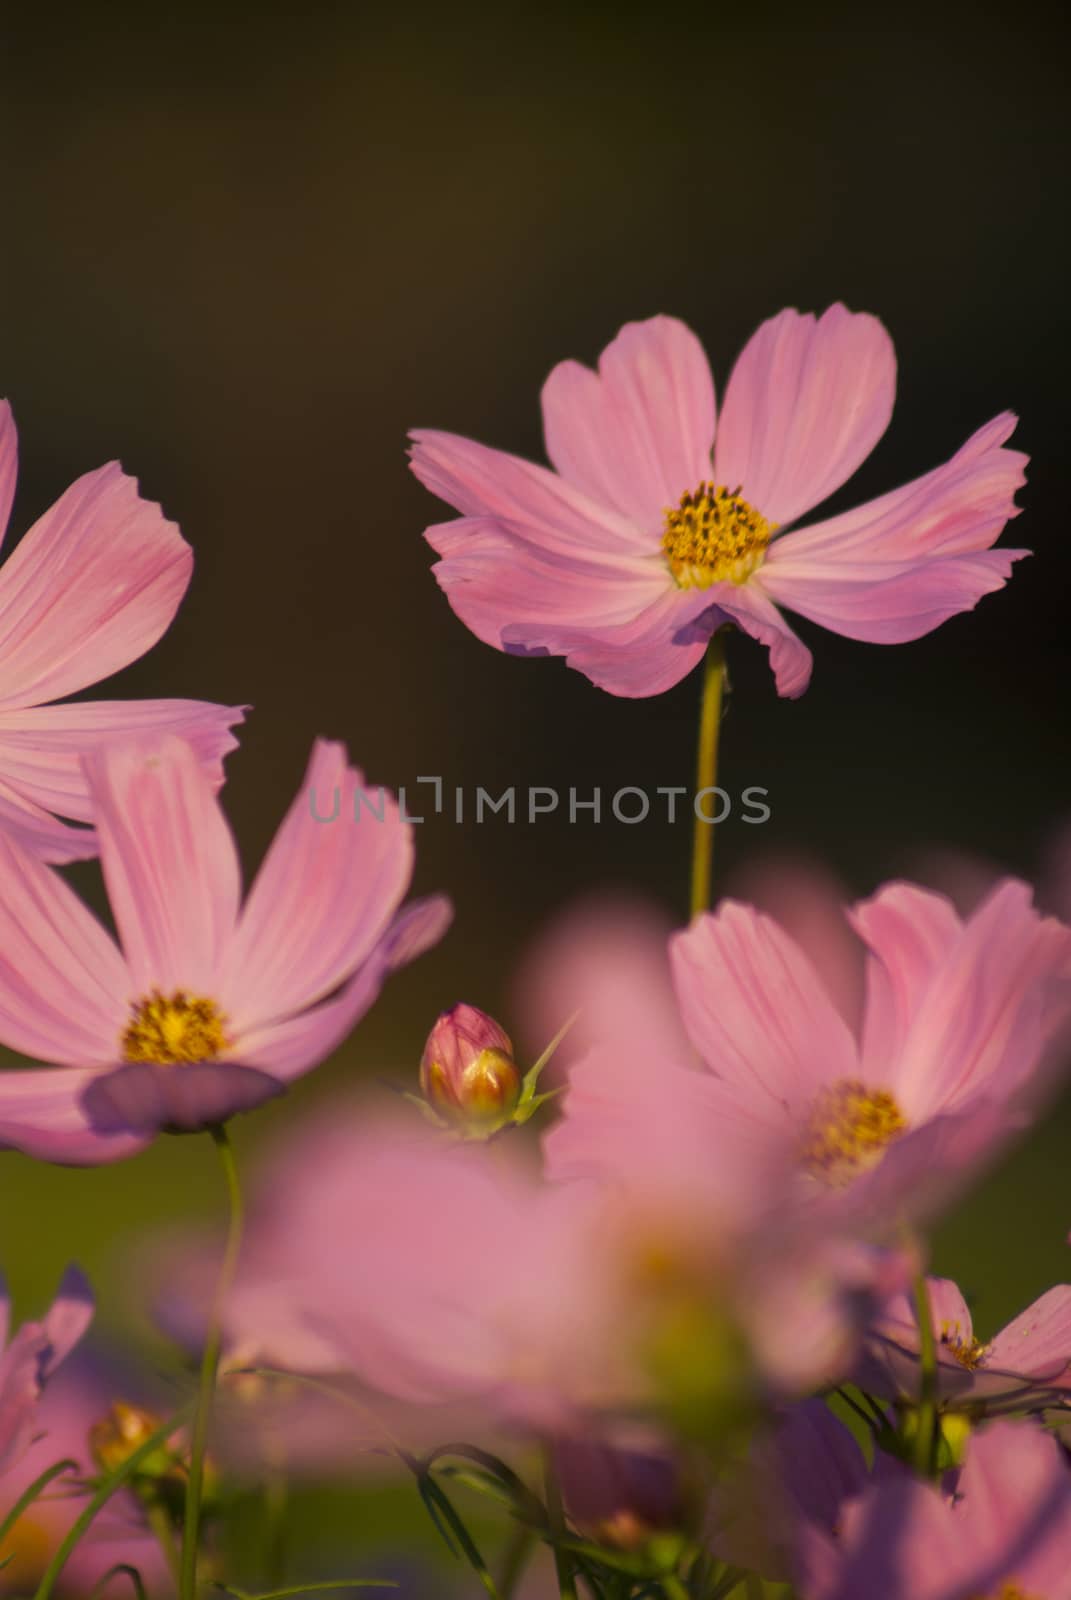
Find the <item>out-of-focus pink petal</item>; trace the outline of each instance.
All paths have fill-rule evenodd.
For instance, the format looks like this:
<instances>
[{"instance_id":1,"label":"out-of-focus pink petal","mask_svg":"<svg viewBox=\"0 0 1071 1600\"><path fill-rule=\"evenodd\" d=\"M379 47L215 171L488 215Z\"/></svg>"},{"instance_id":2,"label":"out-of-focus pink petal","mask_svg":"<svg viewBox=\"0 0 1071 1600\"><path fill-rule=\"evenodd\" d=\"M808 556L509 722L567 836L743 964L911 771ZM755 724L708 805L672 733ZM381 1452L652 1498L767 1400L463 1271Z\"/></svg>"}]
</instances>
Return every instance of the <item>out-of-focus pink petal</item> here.
<instances>
[{"instance_id":1,"label":"out-of-focus pink petal","mask_svg":"<svg viewBox=\"0 0 1071 1600\"><path fill-rule=\"evenodd\" d=\"M0 403L0 543L3 539L10 519L17 479L18 459L17 432L10 404L3 399Z\"/></svg>"},{"instance_id":2,"label":"out-of-focus pink petal","mask_svg":"<svg viewBox=\"0 0 1071 1600\"><path fill-rule=\"evenodd\" d=\"M949 939L928 987L917 987L912 1017L902 1036L894 1069L888 1066L877 1033L868 1027L863 1063L871 1080L887 1071L910 1119L957 1107L977 1093L1009 1098L1037 1071L1055 1025L1067 1016L1067 977L1071 932L1056 920L1041 918L1032 906L1029 886L1010 879L998 885L956 938ZM938 929L951 930L956 917L947 903L912 892L910 917L927 930L928 951L936 954ZM857 924L894 983L918 983L918 972L903 962L905 943L898 927L890 955L878 943L886 931Z\"/></svg>"},{"instance_id":3,"label":"out-of-focus pink petal","mask_svg":"<svg viewBox=\"0 0 1071 1600\"><path fill-rule=\"evenodd\" d=\"M711 635L725 619L711 601L711 591L668 589L629 621L588 631L569 627L528 627L517 623L503 631L506 647L541 648L549 653L566 657L567 665L585 674L596 686L621 697L642 698L670 689L698 664L705 651Z\"/></svg>"},{"instance_id":4,"label":"out-of-focus pink petal","mask_svg":"<svg viewBox=\"0 0 1071 1600\"><path fill-rule=\"evenodd\" d=\"M72 1266L67 1269L60 1283L55 1300L41 1323L48 1341L48 1347L42 1370L43 1378L51 1375L80 1340L91 1322L95 1311L95 1299L87 1279L79 1268Z\"/></svg>"},{"instance_id":5,"label":"out-of-focus pink petal","mask_svg":"<svg viewBox=\"0 0 1071 1600\"><path fill-rule=\"evenodd\" d=\"M699 340L685 324L670 316L657 316L646 321L626 324L601 354L597 373L575 361L564 361L552 370L542 394L547 454L562 477L651 530L660 530L664 511L710 477L715 425L715 395L709 364Z\"/></svg>"},{"instance_id":6,"label":"out-of-focus pink petal","mask_svg":"<svg viewBox=\"0 0 1071 1600\"><path fill-rule=\"evenodd\" d=\"M240 871L235 844L209 779L190 744L172 737L129 745L106 746L86 757L85 768L97 820L102 866L129 969L132 1001L156 989L166 992L183 990L213 998L220 962L234 931L240 892Z\"/></svg>"},{"instance_id":7,"label":"out-of-focus pink petal","mask_svg":"<svg viewBox=\"0 0 1071 1600\"><path fill-rule=\"evenodd\" d=\"M164 519L159 506L141 499L135 482L114 463L78 479L28 532L0 569L0 706L28 706L69 694L108 676L142 655L159 639L172 620L188 584L192 567L192 553L176 525Z\"/></svg>"},{"instance_id":8,"label":"out-of-focus pink petal","mask_svg":"<svg viewBox=\"0 0 1071 1600\"><path fill-rule=\"evenodd\" d=\"M524 955L511 986L514 1015L519 1014L532 1051L537 1055L571 1018L575 1018L547 1071L554 1076L557 1064L585 1054L597 1046L618 1045L635 1058L687 1060L688 1044L681 1026L671 985L667 949L672 923L654 905L625 895L607 894L576 902L539 934Z\"/></svg>"},{"instance_id":9,"label":"out-of-focus pink petal","mask_svg":"<svg viewBox=\"0 0 1071 1600\"><path fill-rule=\"evenodd\" d=\"M181 1064L129 1063L98 1074L85 1086L81 1102L94 1130L103 1136L149 1138L161 1131L192 1132L224 1123L232 1117L252 1109L284 1092L285 1085L268 1074L223 1060Z\"/></svg>"},{"instance_id":10,"label":"out-of-focus pink petal","mask_svg":"<svg viewBox=\"0 0 1071 1600\"><path fill-rule=\"evenodd\" d=\"M919 1329L912 1295L905 1291L895 1294L872 1321L852 1381L872 1394L891 1401L904 1397L915 1400L920 1390ZM938 1393L943 1398L962 1397L972 1389L973 1373L955 1356L959 1347L971 1348L973 1336L972 1314L957 1285L950 1280L930 1277L927 1284L937 1357Z\"/></svg>"},{"instance_id":11,"label":"out-of-focus pink petal","mask_svg":"<svg viewBox=\"0 0 1071 1600\"><path fill-rule=\"evenodd\" d=\"M412 431L411 470L428 489L467 517L493 520L550 554L570 559L581 556L593 563L611 565L657 551L658 543L649 530L545 468L450 433L433 430Z\"/></svg>"},{"instance_id":12,"label":"out-of-focus pink petal","mask_svg":"<svg viewBox=\"0 0 1071 1600\"><path fill-rule=\"evenodd\" d=\"M367 788L362 775L348 764L344 745L321 740L315 743L302 784L274 839L249 894L220 974L222 996L236 1039L322 999L344 982L364 961L388 927L411 879L414 848L412 827L401 821L397 803L384 789Z\"/></svg>"},{"instance_id":13,"label":"out-of-focus pink petal","mask_svg":"<svg viewBox=\"0 0 1071 1600\"><path fill-rule=\"evenodd\" d=\"M736 362L724 398L715 451L716 482L737 489L769 521L783 526L826 498L850 476L871 451L889 423L895 395L896 365L892 342L879 320L867 314L853 314L837 303L818 318L789 309L768 320L755 333Z\"/></svg>"},{"instance_id":14,"label":"out-of-focus pink petal","mask_svg":"<svg viewBox=\"0 0 1071 1600\"><path fill-rule=\"evenodd\" d=\"M31 1056L65 1066L100 1066L115 1055L126 1016L125 1000L130 983L126 967L112 940L67 884L48 867L20 849L0 831L0 1036L9 1047ZM17 1081L22 1074L8 1074Z\"/></svg>"},{"instance_id":15,"label":"out-of-focus pink petal","mask_svg":"<svg viewBox=\"0 0 1071 1600\"><path fill-rule=\"evenodd\" d=\"M986 1364L989 1368L1022 1375L1050 1387L1071 1390L1071 1285L1058 1285L1049 1290L994 1337L987 1349Z\"/></svg>"},{"instance_id":16,"label":"out-of-focus pink petal","mask_svg":"<svg viewBox=\"0 0 1071 1600\"><path fill-rule=\"evenodd\" d=\"M107 1134L96 1131L83 1105L83 1094L99 1075L96 1071L72 1068L35 1069L0 1072L0 1149L15 1149L37 1159L63 1165L88 1166L106 1164L132 1156L147 1146L150 1137L129 1132Z\"/></svg>"},{"instance_id":17,"label":"out-of-focus pink petal","mask_svg":"<svg viewBox=\"0 0 1071 1600\"><path fill-rule=\"evenodd\" d=\"M857 1049L849 1029L827 995L811 963L774 920L735 902L723 902L716 913L702 915L670 941L671 964L682 1018L691 1039L709 1067L762 1115L781 1117L809 1104L819 1087L858 1074Z\"/></svg>"},{"instance_id":18,"label":"out-of-focus pink petal","mask_svg":"<svg viewBox=\"0 0 1071 1600\"><path fill-rule=\"evenodd\" d=\"M720 608L725 617L736 623L744 632L768 648L778 693L786 698L797 698L807 689L814 663L811 653L794 632L768 597L759 576L741 584L727 582L717 583L705 592Z\"/></svg>"},{"instance_id":19,"label":"out-of-focus pink petal","mask_svg":"<svg viewBox=\"0 0 1071 1600\"><path fill-rule=\"evenodd\" d=\"M286 1082L304 1073L329 1056L373 1004L388 976L435 944L443 936L452 918L452 906L444 897L436 896L406 906L379 940L371 955L337 995L308 1011L251 1028L237 1037L232 1052L238 1060Z\"/></svg>"},{"instance_id":20,"label":"out-of-focus pink petal","mask_svg":"<svg viewBox=\"0 0 1071 1600\"><path fill-rule=\"evenodd\" d=\"M93 808L81 759L106 743L169 736L180 738L191 745L215 789L223 783L222 760L238 743L230 728L244 719L245 709L192 700L164 700L80 702L0 711L0 769L6 782L31 803L82 822L93 821Z\"/></svg>"},{"instance_id":21,"label":"out-of-focus pink petal","mask_svg":"<svg viewBox=\"0 0 1071 1600\"><path fill-rule=\"evenodd\" d=\"M481 640L501 650L510 648L504 637L507 628L521 628L526 639L540 645L552 630L566 627L587 630L626 625L670 588L669 574L656 558L631 559L613 567L591 563L581 553L569 559L545 551L486 518L465 517L429 528L425 536L442 558L432 571L456 614Z\"/></svg>"}]
</instances>

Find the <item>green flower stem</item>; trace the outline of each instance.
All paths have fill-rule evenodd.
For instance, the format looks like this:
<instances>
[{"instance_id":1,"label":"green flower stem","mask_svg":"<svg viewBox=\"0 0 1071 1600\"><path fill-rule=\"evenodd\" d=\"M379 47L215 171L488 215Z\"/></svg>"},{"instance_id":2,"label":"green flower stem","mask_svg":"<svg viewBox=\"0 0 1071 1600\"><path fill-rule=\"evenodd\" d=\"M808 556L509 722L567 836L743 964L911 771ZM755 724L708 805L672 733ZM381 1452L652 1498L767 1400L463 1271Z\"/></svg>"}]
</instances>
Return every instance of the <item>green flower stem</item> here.
<instances>
[{"instance_id":1,"label":"green flower stem","mask_svg":"<svg viewBox=\"0 0 1071 1600\"><path fill-rule=\"evenodd\" d=\"M937 1359L931 1306L925 1270L920 1268L914 1287L915 1309L919 1328L920 1350L920 1375L917 1431L914 1442L914 1464L919 1474L927 1478L933 1476L937 1436Z\"/></svg>"},{"instance_id":2,"label":"green flower stem","mask_svg":"<svg viewBox=\"0 0 1071 1600\"><path fill-rule=\"evenodd\" d=\"M99 1485L96 1491L61 1543L44 1574L35 1595L35 1600L49 1600L71 1554L104 1506L134 1477L138 1470L188 1419L191 1407L186 1407L156 1430L109 1475Z\"/></svg>"},{"instance_id":3,"label":"green flower stem","mask_svg":"<svg viewBox=\"0 0 1071 1600\"><path fill-rule=\"evenodd\" d=\"M547 1515L552 1543L560 1600L579 1600L572 1558L562 1546L567 1530L560 1486L553 1458L552 1446L548 1444L544 1449L544 1475Z\"/></svg>"},{"instance_id":4,"label":"green flower stem","mask_svg":"<svg viewBox=\"0 0 1071 1600\"><path fill-rule=\"evenodd\" d=\"M39 1475L26 1489L0 1524L0 1561L3 1557L3 1546L9 1534L24 1513L40 1496L53 1481L67 1471L79 1471L79 1463L72 1459L65 1459L52 1465Z\"/></svg>"},{"instance_id":5,"label":"green flower stem","mask_svg":"<svg viewBox=\"0 0 1071 1600\"><path fill-rule=\"evenodd\" d=\"M711 636L704 661L700 712L692 863L690 912L692 916L710 908L713 865L715 823L699 815L699 793L715 786L717 780L719 740L726 674L724 629L720 629Z\"/></svg>"},{"instance_id":6,"label":"green flower stem","mask_svg":"<svg viewBox=\"0 0 1071 1600\"><path fill-rule=\"evenodd\" d=\"M216 1286L201 1364L199 1390L193 1430L186 1500L179 1589L181 1600L196 1600L201 1517L206 1449L222 1344L222 1318L224 1305L234 1280L241 1243L244 1216L242 1196L233 1149L225 1127L220 1125L209 1130L223 1165L229 1200L229 1223L224 1256Z\"/></svg>"}]
</instances>

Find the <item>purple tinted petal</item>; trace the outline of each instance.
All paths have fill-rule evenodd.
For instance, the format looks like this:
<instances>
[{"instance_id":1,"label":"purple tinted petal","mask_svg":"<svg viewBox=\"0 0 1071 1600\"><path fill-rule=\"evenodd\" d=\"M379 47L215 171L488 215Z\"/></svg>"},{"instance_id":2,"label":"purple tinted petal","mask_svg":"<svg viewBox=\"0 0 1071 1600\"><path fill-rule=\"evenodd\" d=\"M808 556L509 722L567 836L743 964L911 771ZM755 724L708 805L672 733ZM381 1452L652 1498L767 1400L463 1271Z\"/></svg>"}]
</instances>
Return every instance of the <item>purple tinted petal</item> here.
<instances>
[{"instance_id":1,"label":"purple tinted petal","mask_svg":"<svg viewBox=\"0 0 1071 1600\"><path fill-rule=\"evenodd\" d=\"M82 1102L94 1128L101 1133L131 1132L145 1136L159 1131L194 1132L224 1122L234 1115L249 1110L285 1091L283 1082L253 1068L226 1062L208 1062L177 1066L134 1062L98 1076L86 1089Z\"/></svg>"}]
</instances>

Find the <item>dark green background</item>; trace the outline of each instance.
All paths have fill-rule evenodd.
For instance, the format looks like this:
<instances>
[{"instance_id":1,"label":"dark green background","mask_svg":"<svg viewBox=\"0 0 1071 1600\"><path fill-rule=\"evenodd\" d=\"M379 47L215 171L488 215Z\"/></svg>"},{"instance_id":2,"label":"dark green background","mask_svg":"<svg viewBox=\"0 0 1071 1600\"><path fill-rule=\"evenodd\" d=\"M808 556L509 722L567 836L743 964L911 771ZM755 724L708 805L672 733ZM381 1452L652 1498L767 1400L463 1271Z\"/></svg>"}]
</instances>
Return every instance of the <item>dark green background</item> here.
<instances>
[{"instance_id":1,"label":"dark green background","mask_svg":"<svg viewBox=\"0 0 1071 1600\"><path fill-rule=\"evenodd\" d=\"M14 402L23 440L16 532L81 472L117 454L184 529L198 560L189 598L163 644L108 687L123 695L196 695L256 705L225 794L247 860L255 862L296 786L312 735L342 736L373 780L395 785L427 772L486 788L688 783L697 683L644 703L611 699L557 663L502 658L457 624L431 578L421 528L444 514L405 471L406 427L435 424L538 457L538 386L565 355L591 360L624 320L666 310L685 318L706 342L722 387L730 362L757 322L786 304L819 309L837 297L884 318L901 357L899 403L890 432L837 505L881 491L945 459L983 420L1013 406L1033 462L1013 538L1038 552L1003 593L919 643L887 650L800 628L817 655L813 686L801 703L779 702L759 647L736 643L724 781L768 786L774 818L764 830L728 825L719 846L727 866L784 846L826 858L862 893L942 842L1032 873L1046 834L1068 815L1067 650L1066 39L1040 7L984 8L966 26L908 23L898 9L805 22L803 12L716 7L492 12L351 6L212 11L103 6L6 22L0 127L4 152L0 387ZM273 1126L334 1087L412 1070L433 1012L460 997L501 1008L516 954L563 898L606 883L631 884L683 909L687 828L437 822L419 829L418 887L450 891L459 911L450 941L396 983L334 1064L261 1119ZM0 1251L21 1298L41 1294L73 1254L99 1278L106 1322L125 1241L153 1217L212 1212L220 1197L206 1142L164 1140L144 1158L99 1174L67 1173L1 1157ZM944 1228L937 1260L983 1292L985 1328L1066 1271L1068 1116L1051 1116L1035 1146Z\"/></svg>"}]
</instances>

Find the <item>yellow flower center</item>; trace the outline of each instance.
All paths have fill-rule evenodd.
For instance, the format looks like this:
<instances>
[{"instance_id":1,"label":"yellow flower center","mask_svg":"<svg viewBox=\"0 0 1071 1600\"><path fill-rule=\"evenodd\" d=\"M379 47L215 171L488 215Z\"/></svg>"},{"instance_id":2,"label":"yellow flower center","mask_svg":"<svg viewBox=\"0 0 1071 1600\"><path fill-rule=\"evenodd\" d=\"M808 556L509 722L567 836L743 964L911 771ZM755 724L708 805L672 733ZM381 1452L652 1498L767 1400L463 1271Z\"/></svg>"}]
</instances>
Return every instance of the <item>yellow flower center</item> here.
<instances>
[{"instance_id":1,"label":"yellow flower center","mask_svg":"<svg viewBox=\"0 0 1071 1600\"><path fill-rule=\"evenodd\" d=\"M869 1088L858 1080L845 1079L823 1089L817 1098L803 1139L801 1155L804 1166L816 1177L828 1185L840 1187L849 1183L861 1172L877 1164L887 1145L906 1131L907 1124L893 1095L886 1090Z\"/></svg>"},{"instance_id":2,"label":"yellow flower center","mask_svg":"<svg viewBox=\"0 0 1071 1600\"><path fill-rule=\"evenodd\" d=\"M132 1004L130 1020L121 1036L120 1044L124 1059L129 1062L175 1065L196 1063L218 1058L227 1045L223 1014L214 1001L179 990L167 997L155 989L150 995Z\"/></svg>"},{"instance_id":3,"label":"yellow flower center","mask_svg":"<svg viewBox=\"0 0 1071 1600\"><path fill-rule=\"evenodd\" d=\"M941 1344L961 1366L970 1371L974 1371L984 1363L988 1346L974 1337L964 1338L958 1322L944 1322L941 1327L940 1338Z\"/></svg>"},{"instance_id":4,"label":"yellow flower center","mask_svg":"<svg viewBox=\"0 0 1071 1600\"><path fill-rule=\"evenodd\" d=\"M736 491L702 481L695 491L683 495L678 507L666 509L662 545L677 586L706 588L718 581L744 582L764 560L765 550L777 525L770 523Z\"/></svg>"}]
</instances>

